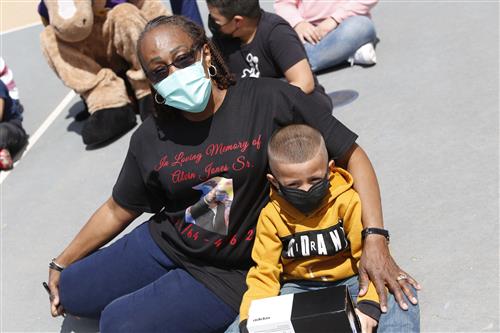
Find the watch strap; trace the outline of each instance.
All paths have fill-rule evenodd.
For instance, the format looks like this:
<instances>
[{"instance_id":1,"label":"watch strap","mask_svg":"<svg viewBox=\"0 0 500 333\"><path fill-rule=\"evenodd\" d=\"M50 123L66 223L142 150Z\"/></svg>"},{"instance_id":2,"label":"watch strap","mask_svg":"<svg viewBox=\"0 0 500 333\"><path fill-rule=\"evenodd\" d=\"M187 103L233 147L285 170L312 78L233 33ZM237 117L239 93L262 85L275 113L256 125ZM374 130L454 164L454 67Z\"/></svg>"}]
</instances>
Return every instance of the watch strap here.
<instances>
[{"instance_id":1,"label":"watch strap","mask_svg":"<svg viewBox=\"0 0 500 333\"><path fill-rule=\"evenodd\" d=\"M361 235L363 240L365 239L367 235L374 234L381 235L385 237L388 243L390 239L389 232L388 230L380 228L366 228L362 230Z\"/></svg>"}]
</instances>

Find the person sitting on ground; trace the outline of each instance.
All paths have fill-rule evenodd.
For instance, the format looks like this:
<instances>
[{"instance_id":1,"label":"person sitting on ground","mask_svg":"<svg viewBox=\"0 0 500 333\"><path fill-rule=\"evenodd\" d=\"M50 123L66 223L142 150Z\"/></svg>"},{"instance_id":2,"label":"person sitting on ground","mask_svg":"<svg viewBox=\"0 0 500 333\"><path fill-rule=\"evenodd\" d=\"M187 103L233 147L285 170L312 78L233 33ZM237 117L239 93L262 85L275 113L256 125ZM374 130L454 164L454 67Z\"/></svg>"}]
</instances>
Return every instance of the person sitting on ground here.
<instances>
[{"instance_id":1,"label":"person sitting on ground","mask_svg":"<svg viewBox=\"0 0 500 333\"><path fill-rule=\"evenodd\" d=\"M235 320L245 289L246 274L252 263L251 252L258 215L268 200L269 187L266 178L268 160L265 148L274 129L300 121L315 127L323 134L330 157L351 172L364 205L363 226L383 228L379 191L375 173L367 155L356 143L357 136L333 116L326 102L280 80L267 78L233 81L224 61L201 27L184 16L170 16L161 16L149 22L137 41L138 58L151 85L156 109L134 132L121 170L110 197L101 205L71 242L49 265L50 302L52 315L57 316L66 311L75 316L100 318L100 332L221 332ZM359 265L361 286L368 285L369 275L382 293L380 301L383 310L386 284L396 296L402 307L408 306L403 294L413 298L409 285L413 280L395 281L401 270L391 257L384 238L370 237L363 245L364 251ZM102 248L144 212L154 213L153 217L110 245ZM197 209L208 192L207 202L211 209ZM214 185L219 194L209 192Z\"/></svg>"},{"instance_id":2,"label":"person sitting on ground","mask_svg":"<svg viewBox=\"0 0 500 333\"><path fill-rule=\"evenodd\" d=\"M340 64L347 61L352 64L371 65L376 64L376 57L374 46L377 37L373 23L370 17L370 10L379 0L347 1L337 0L325 1L275 0L274 6L276 13L285 19L295 30L304 44L313 72L317 72Z\"/></svg>"},{"instance_id":3,"label":"person sitting on ground","mask_svg":"<svg viewBox=\"0 0 500 333\"><path fill-rule=\"evenodd\" d=\"M18 99L18 91L15 83L13 79L12 71L8 68L3 58L0 56L0 170L9 170L13 168L13 161L12 157L26 144L28 136L23 128L22 124L23 116L22 118L23 107Z\"/></svg>"},{"instance_id":4,"label":"person sitting on ground","mask_svg":"<svg viewBox=\"0 0 500 333\"><path fill-rule=\"evenodd\" d=\"M276 131L270 139L267 149L270 172L266 177L271 184L270 201L261 212L258 220L252 254L255 266L251 268L247 276L248 289L244 295L240 309L240 329L246 332L246 323L251 301L256 299L335 286L346 285L354 302L363 332L370 332L378 325L378 332L419 332L419 306L413 306L405 312L396 304L393 296L389 295L389 311L381 315L378 296L374 286L370 283L367 294L359 297L357 265L362 254L363 237L385 237L378 233L369 233L372 231L386 233L379 229L364 229L361 220L361 204L359 196L353 188L353 178L346 170L336 167L333 160L329 161L324 139L318 131L307 125L298 124L284 127ZM228 332L238 332L238 328L234 323ZM401 274L397 279L407 279L407 275Z\"/></svg>"},{"instance_id":5,"label":"person sitting on ground","mask_svg":"<svg viewBox=\"0 0 500 333\"><path fill-rule=\"evenodd\" d=\"M298 87L307 94L315 90L325 95L324 89L318 82L310 67L304 47L297 35L287 22L277 15L263 11L260 7L258 0L207 0L209 15L209 27L213 35L212 40L222 53L231 72L238 78L257 78L261 77L284 78L291 84Z\"/></svg>"}]
</instances>

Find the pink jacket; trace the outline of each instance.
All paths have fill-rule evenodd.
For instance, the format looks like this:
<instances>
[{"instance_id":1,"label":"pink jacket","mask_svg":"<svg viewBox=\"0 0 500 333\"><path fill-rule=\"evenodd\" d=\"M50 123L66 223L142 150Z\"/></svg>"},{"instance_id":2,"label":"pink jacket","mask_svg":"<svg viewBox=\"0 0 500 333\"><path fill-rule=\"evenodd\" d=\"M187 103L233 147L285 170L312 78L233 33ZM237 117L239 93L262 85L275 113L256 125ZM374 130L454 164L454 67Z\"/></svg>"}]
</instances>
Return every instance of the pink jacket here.
<instances>
[{"instance_id":1,"label":"pink jacket","mask_svg":"<svg viewBox=\"0 0 500 333\"><path fill-rule=\"evenodd\" d=\"M275 12L289 22L292 27L303 21L309 22L313 24L328 17L332 17L339 23L351 16L359 15L370 16L370 9L375 6L378 0L332 0L328 1L294 0L275 0L274 6Z\"/></svg>"}]
</instances>

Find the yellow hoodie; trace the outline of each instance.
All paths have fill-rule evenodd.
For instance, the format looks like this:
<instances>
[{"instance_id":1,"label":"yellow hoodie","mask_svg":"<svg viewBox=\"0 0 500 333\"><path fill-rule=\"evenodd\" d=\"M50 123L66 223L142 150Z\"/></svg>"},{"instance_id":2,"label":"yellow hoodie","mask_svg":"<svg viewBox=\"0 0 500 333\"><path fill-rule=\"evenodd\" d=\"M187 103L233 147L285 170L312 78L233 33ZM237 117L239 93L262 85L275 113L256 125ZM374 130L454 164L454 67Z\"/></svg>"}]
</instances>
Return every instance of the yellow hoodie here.
<instances>
[{"instance_id":1,"label":"yellow hoodie","mask_svg":"<svg viewBox=\"0 0 500 333\"><path fill-rule=\"evenodd\" d=\"M342 168L333 167L330 171L330 186L329 191L318 208L309 215L305 215L290 204L271 187L270 201L261 212L257 225L255 242L252 252L252 257L256 265L250 269L246 279L248 290L244 295L240 308L240 321L247 319L249 307L252 300L279 295L281 282L296 280L336 281L357 275L357 265L362 253L362 242L361 203L358 195L352 187L353 181L352 176ZM366 295L358 298L358 307L362 301L380 302L374 286L370 284Z\"/></svg>"}]
</instances>

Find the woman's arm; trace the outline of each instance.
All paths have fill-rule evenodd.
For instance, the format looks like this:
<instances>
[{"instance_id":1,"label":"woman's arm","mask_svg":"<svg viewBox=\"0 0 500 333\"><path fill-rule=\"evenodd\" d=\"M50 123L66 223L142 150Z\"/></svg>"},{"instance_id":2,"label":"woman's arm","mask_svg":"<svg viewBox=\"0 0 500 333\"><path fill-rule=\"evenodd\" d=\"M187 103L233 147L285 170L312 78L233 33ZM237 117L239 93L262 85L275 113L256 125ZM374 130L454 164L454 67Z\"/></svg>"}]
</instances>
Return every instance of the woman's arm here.
<instances>
[{"instance_id":1,"label":"woman's arm","mask_svg":"<svg viewBox=\"0 0 500 333\"><path fill-rule=\"evenodd\" d=\"M360 295L366 294L370 279L374 284L380 299L380 304L382 312L387 312L387 298L385 290L386 285L394 295L401 308L406 309L408 306L403 296L403 292L413 304L418 303L410 288L410 285L420 290L420 285L412 278L402 270L398 266L390 254L386 240L382 235L372 234L365 238L363 245L363 252L361 257L359 266L360 288ZM354 187L360 196L362 205L362 222L364 228L370 227L383 228L383 221L380 192L378 183L375 172L368 157L361 147L355 143L351 148L337 164L346 169L352 174L354 181ZM395 279L402 273L409 277L399 281Z\"/></svg>"},{"instance_id":2,"label":"woman's arm","mask_svg":"<svg viewBox=\"0 0 500 333\"><path fill-rule=\"evenodd\" d=\"M136 218L141 214L121 207L113 198L109 198L91 217L88 221L62 253L54 259L60 265L65 267L98 249L112 239L122 231ZM51 293L51 312L53 316L61 315L64 311L59 302L59 293L58 289L61 272L49 268L49 286Z\"/></svg>"}]
</instances>

